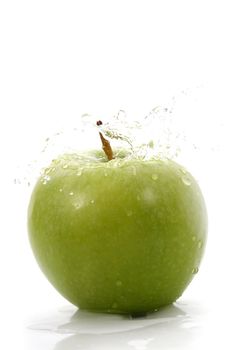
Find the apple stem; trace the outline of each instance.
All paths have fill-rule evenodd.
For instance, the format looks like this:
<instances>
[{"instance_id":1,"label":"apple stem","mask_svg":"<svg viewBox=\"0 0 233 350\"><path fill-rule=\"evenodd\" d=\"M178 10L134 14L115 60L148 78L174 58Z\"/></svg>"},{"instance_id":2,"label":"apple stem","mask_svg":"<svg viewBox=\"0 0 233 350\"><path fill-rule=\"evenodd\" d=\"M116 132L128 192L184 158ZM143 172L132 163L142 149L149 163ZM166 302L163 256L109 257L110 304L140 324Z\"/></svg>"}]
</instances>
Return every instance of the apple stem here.
<instances>
[{"instance_id":1,"label":"apple stem","mask_svg":"<svg viewBox=\"0 0 233 350\"><path fill-rule=\"evenodd\" d=\"M107 157L108 161L112 160L113 158L114 160L113 152L109 141L105 138L101 132L99 132L100 137L102 144L103 151L104 151ZM102 121L97 121L97 126L98 126L102 125Z\"/></svg>"}]
</instances>

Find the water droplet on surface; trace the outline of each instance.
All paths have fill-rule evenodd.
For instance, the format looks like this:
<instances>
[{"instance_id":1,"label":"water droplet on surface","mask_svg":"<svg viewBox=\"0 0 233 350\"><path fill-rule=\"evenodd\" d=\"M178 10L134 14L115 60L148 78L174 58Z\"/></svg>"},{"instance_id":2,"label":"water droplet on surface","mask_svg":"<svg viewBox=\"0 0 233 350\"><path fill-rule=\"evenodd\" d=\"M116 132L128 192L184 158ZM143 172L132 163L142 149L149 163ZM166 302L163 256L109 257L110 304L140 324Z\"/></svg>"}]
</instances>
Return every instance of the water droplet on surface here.
<instances>
[{"instance_id":1,"label":"water droplet on surface","mask_svg":"<svg viewBox=\"0 0 233 350\"><path fill-rule=\"evenodd\" d=\"M183 183L187 186L190 186L191 184L191 180L186 176L182 176L182 178L181 178Z\"/></svg>"},{"instance_id":2,"label":"water droplet on surface","mask_svg":"<svg viewBox=\"0 0 233 350\"><path fill-rule=\"evenodd\" d=\"M153 174L152 176L152 180L156 181L158 179L158 175L157 174Z\"/></svg>"},{"instance_id":3,"label":"water droplet on surface","mask_svg":"<svg viewBox=\"0 0 233 350\"><path fill-rule=\"evenodd\" d=\"M59 192L63 192L63 189L61 188L60 187Z\"/></svg>"},{"instance_id":4,"label":"water droplet on surface","mask_svg":"<svg viewBox=\"0 0 233 350\"><path fill-rule=\"evenodd\" d=\"M74 192L70 192L69 195L72 196L74 195Z\"/></svg>"},{"instance_id":5,"label":"water droplet on surface","mask_svg":"<svg viewBox=\"0 0 233 350\"><path fill-rule=\"evenodd\" d=\"M192 269L192 274L197 274L199 270L199 269L200 268L196 267Z\"/></svg>"},{"instance_id":6,"label":"water droplet on surface","mask_svg":"<svg viewBox=\"0 0 233 350\"><path fill-rule=\"evenodd\" d=\"M91 202L92 205L93 203L94 205L95 201L93 198L90 202Z\"/></svg>"},{"instance_id":7,"label":"water droplet on surface","mask_svg":"<svg viewBox=\"0 0 233 350\"><path fill-rule=\"evenodd\" d=\"M64 164L66 165L62 165L64 166L61 168L66 169L68 168L68 164Z\"/></svg>"},{"instance_id":8,"label":"water droplet on surface","mask_svg":"<svg viewBox=\"0 0 233 350\"><path fill-rule=\"evenodd\" d=\"M116 282L116 286L120 287L121 285L122 287L122 281L118 280Z\"/></svg>"},{"instance_id":9,"label":"water droplet on surface","mask_svg":"<svg viewBox=\"0 0 233 350\"><path fill-rule=\"evenodd\" d=\"M132 216L133 213L132 210L128 210L127 213L127 214L128 217Z\"/></svg>"},{"instance_id":10,"label":"water droplet on surface","mask_svg":"<svg viewBox=\"0 0 233 350\"><path fill-rule=\"evenodd\" d=\"M198 246L199 250L201 247L202 249L203 243L200 239L198 242Z\"/></svg>"}]
</instances>

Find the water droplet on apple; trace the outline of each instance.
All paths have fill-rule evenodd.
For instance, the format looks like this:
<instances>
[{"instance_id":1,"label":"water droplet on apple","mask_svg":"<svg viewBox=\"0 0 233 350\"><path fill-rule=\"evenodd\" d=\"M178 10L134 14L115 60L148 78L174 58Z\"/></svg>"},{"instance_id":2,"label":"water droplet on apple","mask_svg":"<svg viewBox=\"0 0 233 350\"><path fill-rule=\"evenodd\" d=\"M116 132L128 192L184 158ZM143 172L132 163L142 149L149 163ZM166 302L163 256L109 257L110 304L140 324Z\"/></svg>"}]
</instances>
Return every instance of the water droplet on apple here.
<instances>
[{"instance_id":1,"label":"water droplet on apple","mask_svg":"<svg viewBox=\"0 0 233 350\"><path fill-rule=\"evenodd\" d=\"M137 175L137 171L135 166L132 166L132 173L135 177Z\"/></svg>"},{"instance_id":2,"label":"water droplet on apple","mask_svg":"<svg viewBox=\"0 0 233 350\"><path fill-rule=\"evenodd\" d=\"M150 188L146 188L143 193L143 200L147 202L149 204L151 204L155 202L156 200L156 196L155 198L154 192L153 194Z\"/></svg>"},{"instance_id":3,"label":"water droplet on apple","mask_svg":"<svg viewBox=\"0 0 233 350\"><path fill-rule=\"evenodd\" d=\"M152 176L152 180L156 181L158 179L158 175L157 174L153 174Z\"/></svg>"},{"instance_id":4,"label":"water droplet on apple","mask_svg":"<svg viewBox=\"0 0 233 350\"><path fill-rule=\"evenodd\" d=\"M113 165L113 167L118 168L120 166L121 160L122 159L116 159L112 160L115 161L111 164L109 161L110 165Z\"/></svg>"},{"instance_id":5,"label":"water droplet on apple","mask_svg":"<svg viewBox=\"0 0 233 350\"><path fill-rule=\"evenodd\" d=\"M122 281L118 280L116 282L116 286L120 287L121 285L122 287Z\"/></svg>"},{"instance_id":6,"label":"water droplet on apple","mask_svg":"<svg viewBox=\"0 0 233 350\"><path fill-rule=\"evenodd\" d=\"M81 176L82 174L82 169L79 169L76 174L77 176Z\"/></svg>"},{"instance_id":7,"label":"water droplet on apple","mask_svg":"<svg viewBox=\"0 0 233 350\"><path fill-rule=\"evenodd\" d=\"M192 274L197 274L199 270L199 269L200 268L196 267L192 269Z\"/></svg>"},{"instance_id":8,"label":"water droplet on apple","mask_svg":"<svg viewBox=\"0 0 233 350\"><path fill-rule=\"evenodd\" d=\"M51 172L51 168L46 168L44 172L46 173L44 174L49 174Z\"/></svg>"},{"instance_id":9,"label":"water droplet on apple","mask_svg":"<svg viewBox=\"0 0 233 350\"><path fill-rule=\"evenodd\" d=\"M181 172L184 174L188 173L187 172L184 168L180 168Z\"/></svg>"},{"instance_id":10,"label":"water droplet on apple","mask_svg":"<svg viewBox=\"0 0 233 350\"><path fill-rule=\"evenodd\" d=\"M128 217L132 216L133 213L132 210L128 210L127 213L127 214Z\"/></svg>"},{"instance_id":11,"label":"water droplet on apple","mask_svg":"<svg viewBox=\"0 0 233 350\"><path fill-rule=\"evenodd\" d=\"M190 186L191 185L191 181L190 178L189 178L186 176L182 176L182 178L181 178L183 183L187 186Z\"/></svg>"},{"instance_id":12,"label":"water droplet on apple","mask_svg":"<svg viewBox=\"0 0 233 350\"><path fill-rule=\"evenodd\" d=\"M95 201L93 198L90 202L91 202L92 205L93 203L94 205Z\"/></svg>"},{"instance_id":13,"label":"water droplet on apple","mask_svg":"<svg viewBox=\"0 0 233 350\"><path fill-rule=\"evenodd\" d=\"M63 189L61 188L60 187L59 192L63 192Z\"/></svg>"},{"instance_id":14,"label":"water droplet on apple","mask_svg":"<svg viewBox=\"0 0 233 350\"><path fill-rule=\"evenodd\" d=\"M64 164L66 165L62 165L64 166L61 168L66 169L68 168L68 164Z\"/></svg>"},{"instance_id":15,"label":"water droplet on apple","mask_svg":"<svg viewBox=\"0 0 233 350\"><path fill-rule=\"evenodd\" d=\"M119 306L118 305L115 301L112 305L112 308L115 309Z\"/></svg>"},{"instance_id":16,"label":"water droplet on apple","mask_svg":"<svg viewBox=\"0 0 233 350\"><path fill-rule=\"evenodd\" d=\"M198 246L199 250L201 247L202 249L203 243L200 239L198 242Z\"/></svg>"},{"instance_id":17,"label":"water droplet on apple","mask_svg":"<svg viewBox=\"0 0 233 350\"><path fill-rule=\"evenodd\" d=\"M69 195L72 196L74 195L74 192L70 192Z\"/></svg>"},{"instance_id":18,"label":"water droplet on apple","mask_svg":"<svg viewBox=\"0 0 233 350\"><path fill-rule=\"evenodd\" d=\"M48 183L48 180L49 182L51 178L49 177L51 176L46 175L44 176L43 176L42 180L42 184L44 184L44 185Z\"/></svg>"}]
</instances>

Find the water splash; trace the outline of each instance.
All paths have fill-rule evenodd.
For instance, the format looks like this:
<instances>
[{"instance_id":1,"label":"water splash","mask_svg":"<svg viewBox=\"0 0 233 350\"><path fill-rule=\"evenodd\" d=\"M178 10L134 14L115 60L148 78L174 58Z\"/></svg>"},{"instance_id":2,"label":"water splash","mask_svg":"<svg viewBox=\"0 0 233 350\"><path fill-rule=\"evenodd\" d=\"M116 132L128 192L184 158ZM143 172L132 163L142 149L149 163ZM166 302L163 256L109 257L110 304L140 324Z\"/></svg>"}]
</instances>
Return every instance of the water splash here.
<instances>
[{"instance_id":1,"label":"water splash","mask_svg":"<svg viewBox=\"0 0 233 350\"><path fill-rule=\"evenodd\" d=\"M127 112L121 109L111 117L103 121L102 125L97 126L96 122L99 118L88 113L82 115L71 126L58 131L44 139L44 144L39 154L27 167L26 171L22 167L22 172L25 171L27 176L19 176L14 179L14 184L34 184L39 174L44 174L49 175L49 173L55 170L56 162L56 158L60 155L66 153L77 153L92 149L97 149L101 150L101 145L98 132L102 132L110 141L116 157L120 157L119 150L123 149L127 150L127 157L146 159L153 157L166 157L173 158L177 152L178 148L173 149L173 140L170 128L172 108L158 106L154 108L144 117L140 120L134 120L127 117ZM54 168L50 167L45 170L53 158ZM62 169L68 169L71 165L65 162ZM82 176L82 168L77 171L77 176ZM135 169L132 167L132 173L136 175ZM46 184L48 179L45 179Z\"/></svg>"},{"instance_id":2,"label":"water splash","mask_svg":"<svg viewBox=\"0 0 233 350\"><path fill-rule=\"evenodd\" d=\"M101 145L99 137L100 130L110 141L117 158L119 155L117 150L125 148L129 157L147 159L154 158L173 159L184 164L191 170L196 169L195 164L200 164L200 159L204 160L205 154L201 145L197 145L199 134L190 134L189 131L194 129L198 131L201 129L201 121L197 122L197 118L192 111L198 112L198 108L195 109L191 98L194 91L190 89L186 89L174 96L164 105L156 105L147 113L136 121L122 108L110 117L104 118L89 113L85 113L75 118L75 120L67 122L65 127L44 138L43 145L39 154L35 155L35 159L27 166L23 165L13 181L14 184L22 184L28 186L35 183L36 179L40 173L41 169L50 164L52 159L56 159L60 155L64 153L76 153L91 149L97 149L101 150ZM103 124L99 126L96 125L96 121L102 119ZM214 143L208 147L214 148ZM77 176L80 176L78 169Z\"/></svg>"}]
</instances>

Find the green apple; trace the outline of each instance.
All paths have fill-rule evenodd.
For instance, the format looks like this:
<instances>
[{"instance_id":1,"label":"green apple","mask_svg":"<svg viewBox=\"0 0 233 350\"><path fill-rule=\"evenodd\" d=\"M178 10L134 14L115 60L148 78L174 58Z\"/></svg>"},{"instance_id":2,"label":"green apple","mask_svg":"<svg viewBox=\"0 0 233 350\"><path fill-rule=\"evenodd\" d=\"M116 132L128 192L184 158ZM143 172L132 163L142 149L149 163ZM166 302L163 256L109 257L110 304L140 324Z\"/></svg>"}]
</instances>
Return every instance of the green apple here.
<instances>
[{"instance_id":1,"label":"green apple","mask_svg":"<svg viewBox=\"0 0 233 350\"><path fill-rule=\"evenodd\" d=\"M183 167L171 160L153 159L149 160L135 159L120 154L108 162L100 151L88 155L66 154L53 161L39 179L32 194L28 212L28 223L30 242L36 258L42 270L55 288L72 303L83 309L101 312L138 314L150 311L171 303L179 298L198 270L206 242L207 228L207 214L202 194L196 181Z\"/></svg>"}]
</instances>

